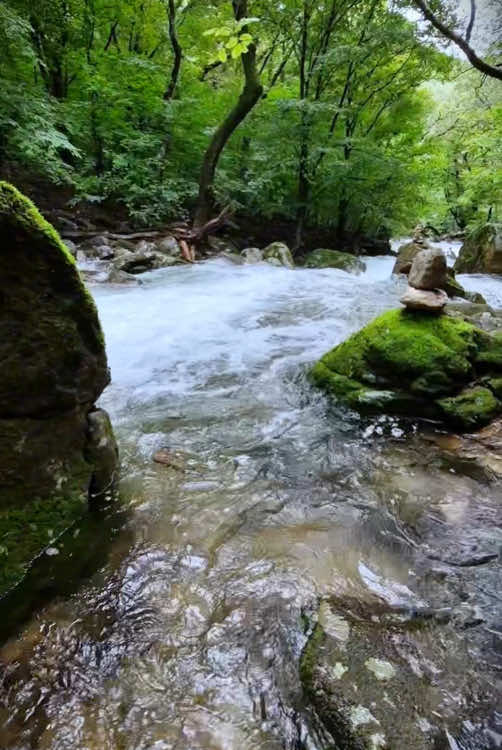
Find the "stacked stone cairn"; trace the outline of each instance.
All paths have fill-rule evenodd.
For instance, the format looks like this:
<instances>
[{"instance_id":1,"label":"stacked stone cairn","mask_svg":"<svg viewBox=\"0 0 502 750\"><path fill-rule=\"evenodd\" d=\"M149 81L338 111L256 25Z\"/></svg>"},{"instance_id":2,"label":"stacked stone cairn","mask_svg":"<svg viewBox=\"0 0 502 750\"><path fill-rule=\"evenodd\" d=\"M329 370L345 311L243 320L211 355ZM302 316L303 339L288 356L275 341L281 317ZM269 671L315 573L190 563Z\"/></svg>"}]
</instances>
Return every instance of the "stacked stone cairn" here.
<instances>
[{"instance_id":1,"label":"stacked stone cairn","mask_svg":"<svg viewBox=\"0 0 502 750\"><path fill-rule=\"evenodd\" d=\"M436 248L427 248L418 253L413 261L408 277L408 288L400 301L409 310L426 312L437 315L441 314L448 300L448 296L444 289L448 280L448 272L446 258L443 252Z\"/></svg>"}]
</instances>

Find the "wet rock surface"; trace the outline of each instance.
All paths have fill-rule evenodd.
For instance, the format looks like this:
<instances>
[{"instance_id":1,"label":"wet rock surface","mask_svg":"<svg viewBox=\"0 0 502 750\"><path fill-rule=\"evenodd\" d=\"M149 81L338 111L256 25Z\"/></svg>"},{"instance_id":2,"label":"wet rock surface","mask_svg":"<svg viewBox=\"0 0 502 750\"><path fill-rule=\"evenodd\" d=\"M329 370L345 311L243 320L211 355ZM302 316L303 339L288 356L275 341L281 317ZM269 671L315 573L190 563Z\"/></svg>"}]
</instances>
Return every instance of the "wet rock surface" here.
<instances>
[{"instance_id":1,"label":"wet rock surface","mask_svg":"<svg viewBox=\"0 0 502 750\"><path fill-rule=\"evenodd\" d=\"M286 244L281 242L275 242L263 249L263 259L267 262L273 265L284 266L289 268L293 268L295 264L290 250Z\"/></svg>"},{"instance_id":2,"label":"wet rock surface","mask_svg":"<svg viewBox=\"0 0 502 750\"><path fill-rule=\"evenodd\" d=\"M357 273L365 272L366 267L363 261L353 255L346 253L328 249L317 249L306 256L304 263L305 268L337 268L348 272Z\"/></svg>"},{"instance_id":3,"label":"wet rock surface","mask_svg":"<svg viewBox=\"0 0 502 750\"><path fill-rule=\"evenodd\" d=\"M6 750L82 748L124 750L205 750L209 747L284 750L338 748L328 727L335 716L335 734L357 750L363 742L396 750L430 747L434 750L495 750L500 738L500 562L499 558L502 499L496 468L498 451L495 428L482 439L491 460L482 463L476 433L462 436L396 417L361 418L309 387L302 372L326 350L398 303L403 283L390 278L391 264L369 258L367 276L230 264L223 260L148 274L140 288L94 287L106 333L114 380L102 399L117 426L125 468L121 489L128 520L112 523L119 533L94 576L41 610L0 649L0 746ZM326 638L312 652L325 704L302 687L305 656L318 620ZM54 539L42 561L48 566L101 536L87 535L79 524L68 540ZM182 459L183 469L151 460L159 452ZM500 385L495 378L489 387L495 395Z\"/></svg>"},{"instance_id":4,"label":"wet rock surface","mask_svg":"<svg viewBox=\"0 0 502 750\"><path fill-rule=\"evenodd\" d=\"M48 529L55 536L66 528L86 509L89 486L102 467L100 455L86 453L91 446L88 417L95 402L110 380L103 336L93 300L80 280L74 261L54 230L40 215L31 202L6 183L0 183L0 231L2 238L0 257L0 292L2 304L0 351L3 366L0 378L0 545L4 551L1 562L0 595L9 586L17 582L33 559L48 543Z\"/></svg>"},{"instance_id":5,"label":"wet rock surface","mask_svg":"<svg viewBox=\"0 0 502 750\"><path fill-rule=\"evenodd\" d=\"M493 224L488 224L471 233L466 239L461 249L454 267L456 273L479 273L502 274L502 229L501 225Z\"/></svg>"}]
</instances>

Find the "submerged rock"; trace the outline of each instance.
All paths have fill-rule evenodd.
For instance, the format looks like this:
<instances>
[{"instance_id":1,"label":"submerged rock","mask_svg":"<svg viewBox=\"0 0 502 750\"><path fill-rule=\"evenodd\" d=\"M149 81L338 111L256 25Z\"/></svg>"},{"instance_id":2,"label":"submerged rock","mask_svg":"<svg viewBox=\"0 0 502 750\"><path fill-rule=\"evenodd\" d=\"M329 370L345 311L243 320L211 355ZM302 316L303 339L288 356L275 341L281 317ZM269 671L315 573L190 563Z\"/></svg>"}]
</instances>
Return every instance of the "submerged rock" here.
<instances>
[{"instance_id":1,"label":"submerged rock","mask_svg":"<svg viewBox=\"0 0 502 750\"><path fill-rule=\"evenodd\" d=\"M458 257L455 263L454 269L456 273L477 273L502 274L502 225L489 224L482 227L467 237L461 249Z\"/></svg>"},{"instance_id":2,"label":"submerged rock","mask_svg":"<svg viewBox=\"0 0 502 750\"><path fill-rule=\"evenodd\" d=\"M275 242L267 246L263 251L263 259L272 264L293 268L295 264L291 252L286 244L281 242Z\"/></svg>"},{"instance_id":3,"label":"submerged rock","mask_svg":"<svg viewBox=\"0 0 502 750\"><path fill-rule=\"evenodd\" d=\"M366 266L363 261L351 254L329 249L317 249L307 255L304 264L306 268L334 268L358 274L366 271Z\"/></svg>"},{"instance_id":4,"label":"submerged rock","mask_svg":"<svg viewBox=\"0 0 502 750\"><path fill-rule=\"evenodd\" d=\"M321 614L301 657L300 674L306 698L313 705L324 732L328 732L334 742L325 745L347 750L426 750L433 747L447 748L446 739L449 734L456 735L463 723L483 710L482 690L485 684L464 670L465 658L461 641L456 638L452 627L426 613L422 620L419 613L399 613L381 602L363 604L354 600L322 602L321 608L330 608L334 617L343 617L348 635L343 640L325 628ZM443 648L446 638L450 644L449 649ZM454 696L449 688L454 684Z\"/></svg>"},{"instance_id":5,"label":"submerged rock","mask_svg":"<svg viewBox=\"0 0 502 750\"><path fill-rule=\"evenodd\" d=\"M394 310L379 317L323 357L311 370L312 382L359 411L387 412L442 419L462 429L469 429L486 424L497 414L502 412L502 404L496 392L491 390L490 383L502 376L502 335L496 334L490 335L466 321L448 316L434 316L421 312Z\"/></svg>"},{"instance_id":6,"label":"submerged rock","mask_svg":"<svg viewBox=\"0 0 502 750\"><path fill-rule=\"evenodd\" d=\"M112 461L97 446L93 422L94 404L109 381L104 339L93 300L79 277L74 260L51 225L44 220L31 202L10 185L0 182L0 296L2 311L0 322L0 355L3 365L0 375L0 542L3 552L0 562L0 594L21 578L30 563L50 541L67 528L87 507L89 488L95 483L102 487L102 476L110 474Z\"/></svg>"}]
</instances>

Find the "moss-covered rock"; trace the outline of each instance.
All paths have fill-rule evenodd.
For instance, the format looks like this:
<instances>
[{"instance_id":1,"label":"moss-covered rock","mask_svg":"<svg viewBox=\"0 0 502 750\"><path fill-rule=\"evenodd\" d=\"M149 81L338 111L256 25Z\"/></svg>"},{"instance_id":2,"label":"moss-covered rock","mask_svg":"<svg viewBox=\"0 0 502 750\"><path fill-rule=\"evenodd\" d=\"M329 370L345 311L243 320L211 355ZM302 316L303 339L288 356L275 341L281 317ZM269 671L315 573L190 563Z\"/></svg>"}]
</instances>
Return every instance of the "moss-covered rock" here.
<instances>
[{"instance_id":1,"label":"moss-covered rock","mask_svg":"<svg viewBox=\"0 0 502 750\"><path fill-rule=\"evenodd\" d=\"M0 357L3 365L0 374L0 595L7 585L15 583L32 560L86 508L89 489L95 475L99 475L101 486L105 470L103 459L89 419L95 401L110 380L103 336L94 302L81 281L74 260L51 225L43 219L33 204L9 184L0 182Z\"/></svg>"},{"instance_id":2,"label":"moss-covered rock","mask_svg":"<svg viewBox=\"0 0 502 750\"><path fill-rule=\"evenodd\" d=\"M431 316L425 313L395 310L384 314L324 356L310 371L312 381L332 395L361 411L388 412L442 418L466 429L485 423L502 410L502 405L493 393L485 388L475 389L476 381L489 371L492 377L502 373L502 336L487 334L464 320L447 316ZM470 393L461 393L470 388Z\"/></svg>"},{"instance_id":3,"label":"moss-covered rock","mask_svg":"<svg viewBox=\"0 0 502 750\"><path fill-rule=\"evenodd\" d=\"M295 264L291 251L285 243L279 242L275 242L267 246L263 251L263 258L265 261L278 266L284 266L289 268L293 268Z\"/></svg>"},{"instance_id":4,"label":"moss-covered rock","mask_svg":"<svg viewBox=\"0 0 502 750\"><path fill-rule=\"evenodd\" d=\"M502 274L502 226L499 224L487 224L471 233L466 239L460 251L454 267L456 273L479 273Z\"/></svg>"},{"instance_id":5,"label":"moss-covered rock","mask_svg":"<svg viewBox=\"0 0 502 750\"><path fill-rule=\"evenodd\" d=\"M327 249L317 249L307 255L305 259L304 266L307 268L333 268L355 273L360 273L366 271L366 265L357 257L348 253Z\"/></svg>"},{"instance_id":6,"label":"moss-covered rock","mask_svg":"<svg viewBox=\"0 0 502 750\"><path fill-rule=\"evenodd\" d=\"M464 389L459 395L447 398L441 399L437 402L444 413L449 422L456 424L463 428L472 429L488 424L496 415L500 413L501 404L492 391L485 387L477 386L476 387Z\"/></svg>"}]
</instances>

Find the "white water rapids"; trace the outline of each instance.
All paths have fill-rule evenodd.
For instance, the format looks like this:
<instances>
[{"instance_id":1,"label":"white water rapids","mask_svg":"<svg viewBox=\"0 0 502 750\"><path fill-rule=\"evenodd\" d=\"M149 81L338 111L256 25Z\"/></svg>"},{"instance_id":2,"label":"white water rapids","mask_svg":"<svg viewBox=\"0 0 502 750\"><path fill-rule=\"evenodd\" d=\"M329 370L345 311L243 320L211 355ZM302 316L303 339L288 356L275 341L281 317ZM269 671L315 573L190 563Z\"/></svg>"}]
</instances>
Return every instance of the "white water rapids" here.
<instances>
[{"instance_id":1,"label":"white water rapids","mask_svg":"<svg viewBox=\"0 0 502 750\"><path fill-rule=\"evenodd\" d=\"M26 674L7 708L14 731L2 730L0 744L11 750L323 750L327 746L311 728L302 706L297 664L306 639L301 617L315 612L321 596L354 597L366 602L375 595L394 607L422 607L442 598L417 579L412 548L401 534L387 505L399 492L410 493L400 509L408 521L431 506L459 528L483 486L442 465L421 467L419 449L407 443L406 427L392 419L365 420L329 403L306 383L305 371L317 358L381 312L396 306L407 281L391 276L394 257L366 258L367 271L359 276L335 270L289 270L264 264L240 266L221 259L144 274L138 287L96 286L92 289L105 333L113 381L101 400L115 424L124 463L122 495L131 515L127 527L112 547L108 563L72 597L50 605L26 627L21 643L12 647ZM488 277L462 277L460 281L502 306L502 282ZM183 472L151 462L158 449L173 451L185 463ZM43 631L44 644L31 651Z\"/></svg>"}]
</instances>

